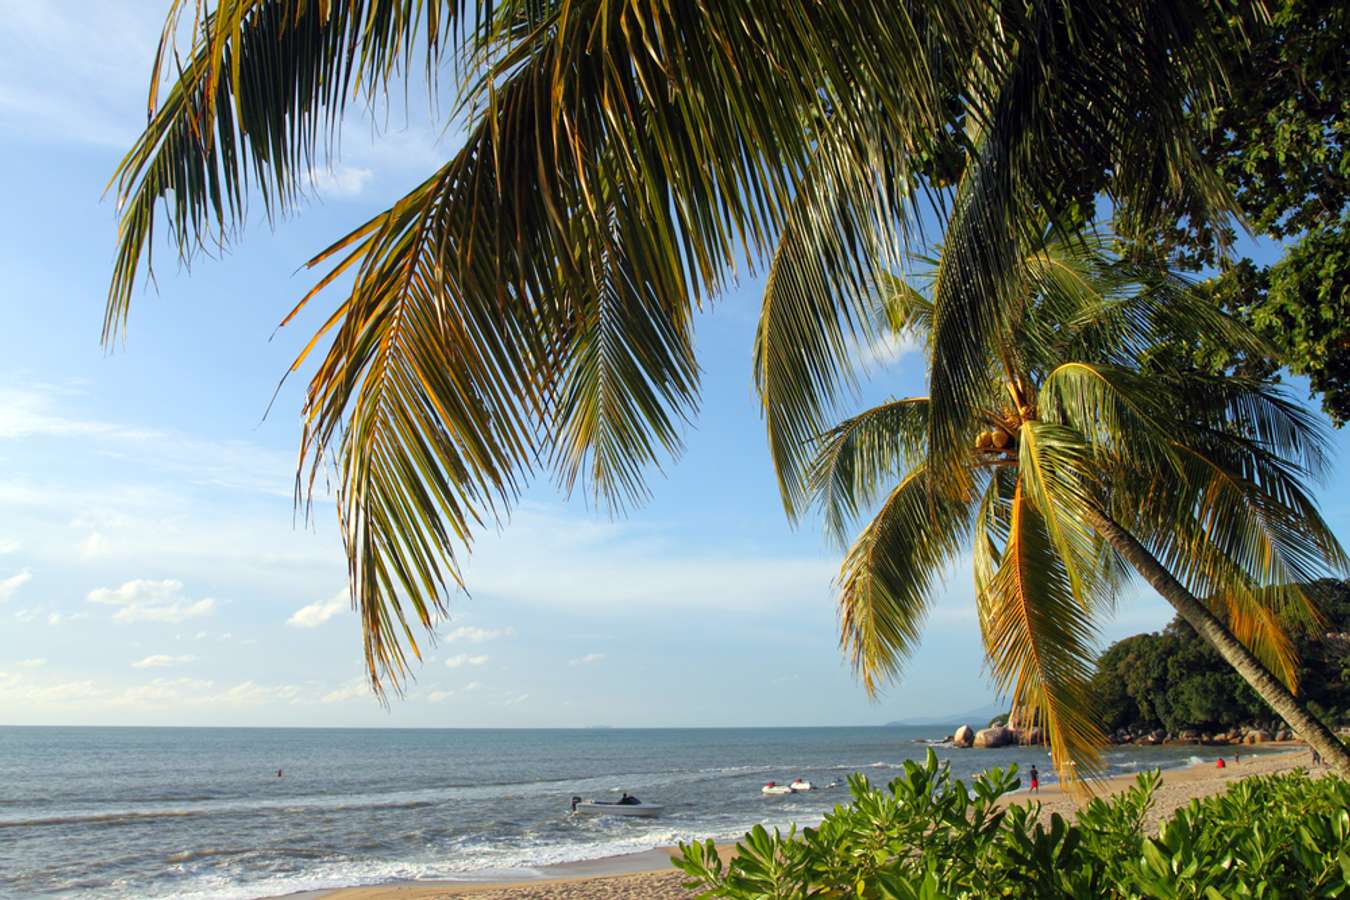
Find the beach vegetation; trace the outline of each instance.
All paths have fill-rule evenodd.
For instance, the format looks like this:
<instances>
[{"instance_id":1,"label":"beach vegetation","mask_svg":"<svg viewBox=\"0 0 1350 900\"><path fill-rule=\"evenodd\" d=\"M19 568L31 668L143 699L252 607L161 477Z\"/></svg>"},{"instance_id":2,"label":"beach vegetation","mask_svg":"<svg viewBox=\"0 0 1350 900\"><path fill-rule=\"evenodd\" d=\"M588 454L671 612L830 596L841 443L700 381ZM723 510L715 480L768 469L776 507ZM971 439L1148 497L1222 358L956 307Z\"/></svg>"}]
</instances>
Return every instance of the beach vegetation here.
<instances>
[{"instance_id":1,"label":"beach vegetation","mask_svg":"<svg viewBox=\"0 0 1350 900\"><path fill-rule=\"evenodd\" d=\"M1071 822L1055 812L1044 822L1035 799L1006 803L1021 784L1016 766L980 774L969 784L955 778L930 749L925 762L906 761L903 773L884 786L873 786L863 774L850 777L851 803L837 805L817 827L770 831L757 824L738 844L729 864L724 862L712 841L683 844L672 863L689 877L686 886L699 898L771 898L846 897L912 900L995 897L1080 898L1165 898L1179 900L1249 897L1335 897L1350 894L1350 783L1332 776L1315 779L1302 772L1242 779L1224 792L1190 802L1155 828L1148 823L1155 792L1167 776L1156 771L1141 773L1128 791L1086 803Z\"/></svg>"},{"instance_id":2,"label":"beach vegetation","mask_svg":"<svg viewBox=\"0 0 1350 900\"><path fill-rule=\"evenodd\" d=\"M307 375L297 499L306 510L318 487L332 482L370 680L377 690L404 685L421 636L445 614L475 534L503 523L529 481L543 476L617 511L646 498L646 472L677 454L700 392L692 338L693 315L749 268L768 268L765 326L775 338L756 363L775 457L784 470L811 459L810 442L834 420L828 400L846 388L856 340L876 336L865 312L877 280L900 264L927 211L959 201L965 211L944 252L960 272L933 330L934 378L931 437L944 454L968 437L961 426L981 411L985 346L1015 308L1017 259L1048 220L1067 233L1100 199L1124 210L1138 232L1188 216L1223 226L1236 206L1199 148L1198 114L1217 113L1252 37L1266 27L1265 3L1215 4L1154 0L1073 0L1001 6L948 0L911 4L862 0L656 2L400 0L167 0L170 13L153 63L145 127L112 176L120 222L104 327L109 343L125 336L133 299L160 241L184 265L228 247L260 210L270 222L300 210L352 123L380 128L397 98L426 82L434 128L464 135L423 180L311 258L315 281L283 323L317 322L292 366ZM1083 393L1093 376L1064 372L1054 390ZM783 495L791 509L806 497L792 486ZM996 443L1012 425L988 423Z\"/></svg>"}]
</instances>

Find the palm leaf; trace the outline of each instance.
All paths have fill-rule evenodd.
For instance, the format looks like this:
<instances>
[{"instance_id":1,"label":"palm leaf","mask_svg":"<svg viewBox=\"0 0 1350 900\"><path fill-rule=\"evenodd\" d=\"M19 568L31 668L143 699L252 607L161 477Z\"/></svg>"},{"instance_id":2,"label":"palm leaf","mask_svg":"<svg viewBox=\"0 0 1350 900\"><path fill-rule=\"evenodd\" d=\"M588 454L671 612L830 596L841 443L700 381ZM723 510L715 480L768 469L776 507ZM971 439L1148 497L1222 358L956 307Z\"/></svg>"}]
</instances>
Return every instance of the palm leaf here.
<instances>
[{"instance_id":1,"label":"palm leaf","mask_svg":"<svg viewBox=\"0 0 1350 900\"><path fill-rule=\"evenodd\" d=\"M1076 599L1046 523L1019 482L1012 497L1007 540L996 571L978 595L986 647L995 683L1000 692L1011 694L1014 707L1040 710L1055 767L1067 784L1102 771L1100 749L1106 740L1095 715L1088 686L1095 658L1096 631L1089 614Z\"/></svg>"},{"instance_id":2,"label":"palm leaf","mask_svg":"<svg viewBox=\"0 0 1350 900\"><path fill-rule=\"evenodd\" d=\"M897 677L904 662L917 645L922 625L944 572L960 551L971 512L970 504L940 493L936 496L929 471L921 464L905 475L846 554L840 577L841 644L869 694L875 694L883 681Z\"/></svg>"},{"instance_id":3,"label":"palm leaf","mask_svg":"<svg viewBox=\"0 0 1350 900\"><path fill-rule=\"evenodd\" d=\"M817 455L811 466L808 487L824 511L826 531L841 544L847 544L847 530L860 511L874 502L878 491L887 479L897 479L922 459L927 429L928 398L906 398L878 406L845 420L821 438Z\"/></svg>"}]
</instances>

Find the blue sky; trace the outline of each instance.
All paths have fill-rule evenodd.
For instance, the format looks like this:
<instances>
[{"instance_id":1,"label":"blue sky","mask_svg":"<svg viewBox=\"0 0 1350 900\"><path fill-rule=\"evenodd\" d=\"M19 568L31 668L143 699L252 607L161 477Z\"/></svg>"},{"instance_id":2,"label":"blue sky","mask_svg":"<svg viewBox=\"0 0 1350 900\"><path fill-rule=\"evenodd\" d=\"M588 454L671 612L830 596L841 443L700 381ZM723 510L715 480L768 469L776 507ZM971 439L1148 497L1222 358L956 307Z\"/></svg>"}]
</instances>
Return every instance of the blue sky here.
<instances>
[{"instance_id":1,"label":"blue sky","mask_svg":"<svg viewBox=\"0 0 1350 900\"><path fill-rule=\"evenodd\" d=\"M189 278L166 251L159 256L158 287L136 298L126 345L108 355L98 341L115 233L114 211L102 188L144 116L145 81L165 3L146 0L0 0L0 162L8 211L0 226L0 724L86 724L480 726L863 724L970 709L990 700L967 571L954 572L905 677L877 703L869 702L839 655L831 581L840 559L813 521L792 529L781 511L751 385L749 351L761 283L750 275L698 322L705 399L681 460L652 475L653 500L618 521L558 495L547 480L533 486L505 529L481 536L466 573L472 596L458 597L406 696L384 710L363 687L358 626L348 607L332 506L320 503L312 524L296 522L291 498L303 377L284 385L269 417L262 418L279 378L318 320L319 311L274 335L276 324L309 282L297 268L309 255L413 184L454 148L419 105L394 111L380 137L359 120L346 131L340 163L314 176L316 199L302 214L270 231L256 208L245 240L222 258L197 260ZM868 397L921 391L921 359L903 346L883 348ZM1134 590L1102 639L1158 628L1171 616L1161 601ZM1322 492L1326 513L1343 538L1350 537L1350 489L1342 481ZM1350 449L1350 435L1338 433L1338 459Z\"/></svg>"}]
</instances>

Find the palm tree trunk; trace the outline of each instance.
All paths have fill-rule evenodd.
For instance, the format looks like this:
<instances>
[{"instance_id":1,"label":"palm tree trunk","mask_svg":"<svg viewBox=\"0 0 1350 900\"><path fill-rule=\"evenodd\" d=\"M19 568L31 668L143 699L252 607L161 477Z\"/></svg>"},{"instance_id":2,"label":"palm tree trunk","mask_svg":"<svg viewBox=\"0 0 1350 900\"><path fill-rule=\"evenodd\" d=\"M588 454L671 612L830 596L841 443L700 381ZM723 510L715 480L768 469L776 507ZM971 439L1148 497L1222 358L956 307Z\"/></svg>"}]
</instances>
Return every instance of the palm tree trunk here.
<instances>
[{"instance_id":1,"label":"palm tree trunk","mask_svg":"<svg viewBox=\"0 0 1350 900\"><path fill-rule=\"evenodd\" d=\"M1324 724L1309 713L1295 696L1193 595L1132 535L1103 512L1089 509L1088 517L1093 528L1143 576L1177 611L1247 682L1276 713L1333 768L1344 777L1350 777L1350 751Z\"/></svg>"}]
</instances>

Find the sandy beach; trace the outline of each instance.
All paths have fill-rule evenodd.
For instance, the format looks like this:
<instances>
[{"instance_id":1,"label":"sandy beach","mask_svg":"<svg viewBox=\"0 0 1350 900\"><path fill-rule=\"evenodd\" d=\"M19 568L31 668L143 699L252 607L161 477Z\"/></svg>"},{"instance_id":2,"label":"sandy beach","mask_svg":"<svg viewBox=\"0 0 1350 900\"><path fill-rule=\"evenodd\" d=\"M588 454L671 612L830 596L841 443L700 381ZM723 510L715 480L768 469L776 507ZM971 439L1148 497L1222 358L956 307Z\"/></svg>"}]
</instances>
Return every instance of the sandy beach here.
<instances>
[{"instance_id":1,"label":"sandy beach","mask_svg":"<svg viewBox=\"0 0 1350 900\"><path fill-rule=\"evenodd\" d=\"M684 876L666 863L674 848L663 848L645 853L546 868L544 878L524 882L496 883L435 882L352 888L311 895L329 900L424 900L472 894L477 900L582 900L587 897L602 900L662 900L692 896L680 886ZM1309 752L1300 746L1287 752L1250 757L1221 769L1209 764L1166 771L1154 798L1149 825L1150 831L1177 809L1195 799L1226 790L1231 783L1241 778L1287 771L1310 765ZM1040 800L1043 818L1058 813L1072 818L1078 804L1077 798L1052 785L1042 789L1034 799ZM1123 791L1135 784L1135 776L1121 776L1098 783L1096 793L1106 796ZM1031 798L1024 792L1009 797L1007 803L1027 802ZM721 846L724 856L735 846L730 844Z\"/></svg>"}]
</instances>

